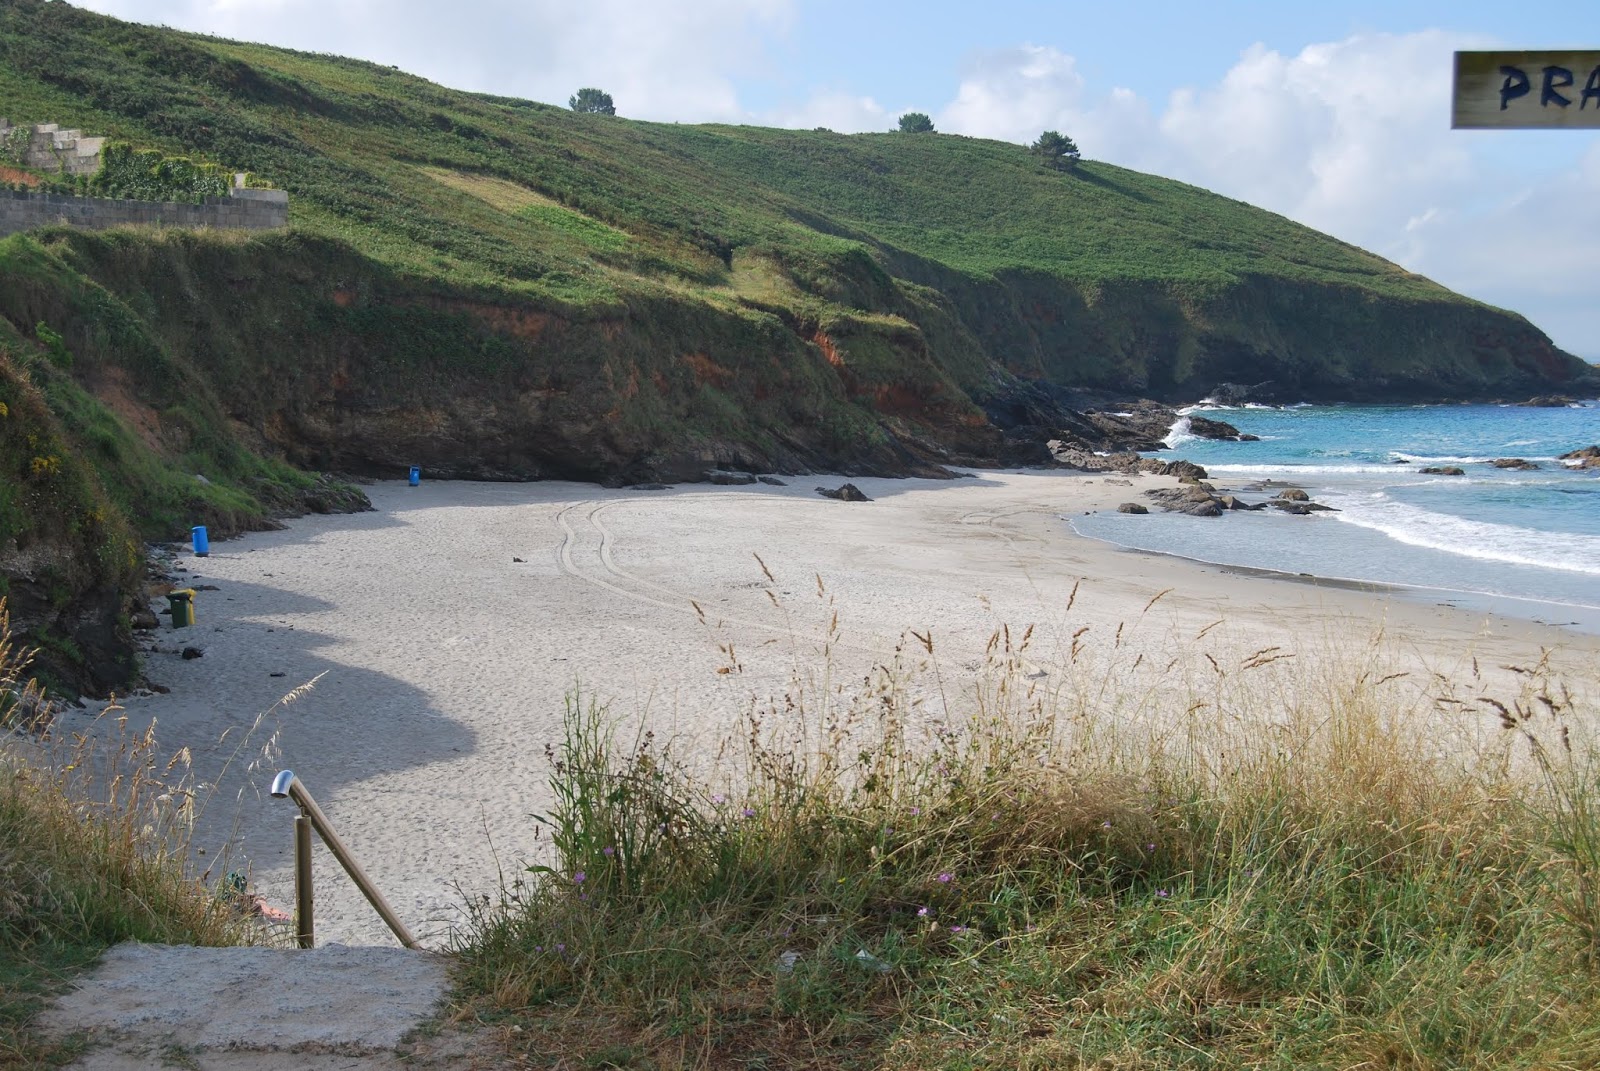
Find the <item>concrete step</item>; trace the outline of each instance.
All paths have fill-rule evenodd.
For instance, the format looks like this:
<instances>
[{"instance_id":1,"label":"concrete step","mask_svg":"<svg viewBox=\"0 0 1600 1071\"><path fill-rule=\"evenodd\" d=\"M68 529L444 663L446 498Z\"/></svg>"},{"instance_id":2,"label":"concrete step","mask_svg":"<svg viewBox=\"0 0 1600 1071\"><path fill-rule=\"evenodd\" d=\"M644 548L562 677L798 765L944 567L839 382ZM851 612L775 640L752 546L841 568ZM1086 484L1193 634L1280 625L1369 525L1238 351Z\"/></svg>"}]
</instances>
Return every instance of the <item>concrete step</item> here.
<instances>
[{"instance_id":1,"label":"concrete step","mask_svg":"<svg viewBox=\"0 0 1600 1071\"><path fill-rule=\"evenodd\" d=\"M498 1066L489 1037L456 1031L418 1033L417 1028L440 1016L448 989L447 960L433 953L395 948L330 946L304 951L252 947L223 949L127 944L116 946L41 1018L46 1033L61 1038L87 1035L91 1047L72 1067L87 1071L119 1071L172 1065L199 1071L275 1071L290 1066L318 1071L397 1071L401 1069L485 1069Z\"/></svg>"}]
</instances>

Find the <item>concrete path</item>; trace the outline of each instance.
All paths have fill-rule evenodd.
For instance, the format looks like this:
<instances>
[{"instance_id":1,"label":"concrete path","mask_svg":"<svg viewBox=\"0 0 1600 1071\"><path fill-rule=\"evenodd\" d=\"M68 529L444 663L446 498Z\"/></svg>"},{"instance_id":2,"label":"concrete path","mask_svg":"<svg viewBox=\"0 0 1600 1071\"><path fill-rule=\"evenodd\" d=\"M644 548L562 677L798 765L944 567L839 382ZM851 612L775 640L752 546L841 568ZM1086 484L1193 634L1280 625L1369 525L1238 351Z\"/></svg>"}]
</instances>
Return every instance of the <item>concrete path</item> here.
<instances>
[{"instance_id":1,"label":"concrete path","mask_svg":"<svg viewBox=\"0 0 1600 1071\"><path fill-rule=\"evenodd\" d=\"M429 953L390 948L330 946L306 951L259 948L204 948L125 944L111 948L102 962L43 1016L43 1029L58 1036L88 1033L92 1047L72 1067L88 1071L124 1071L165 1067L199 1071L280 1071L286 1066L321 1071L397 1071L401 1069L485 1069L497 1066L490 1039L452 1031L417 1031L419 1026L437 1017L448 989L445 959Z\"/></svg>"}]
</instances>

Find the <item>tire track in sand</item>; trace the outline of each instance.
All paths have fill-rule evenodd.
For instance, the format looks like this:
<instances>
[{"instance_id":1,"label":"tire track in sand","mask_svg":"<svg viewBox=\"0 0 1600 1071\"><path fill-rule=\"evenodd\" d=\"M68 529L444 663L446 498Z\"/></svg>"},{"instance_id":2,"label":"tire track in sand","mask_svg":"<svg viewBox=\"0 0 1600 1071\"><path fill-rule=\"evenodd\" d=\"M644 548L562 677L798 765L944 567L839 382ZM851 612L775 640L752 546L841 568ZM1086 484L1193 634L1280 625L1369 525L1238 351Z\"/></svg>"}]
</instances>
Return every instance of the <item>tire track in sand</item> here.
<instances>
[{"instance_id":1,"label":"tire track in sand","mask_svg":"<svg viewBox=\"0 0 1600 1071\"><path fill-rule=\"evenodd\" d=\"M618 542L613 532L606 527L600 515L616 503L591 501L570 504L555 515L563 535L557 549L557 563L562 572L611 592L628 600L701 617L707 624L731 625L795 639L806 638L812 642L875 656L880 653L875 649L834 638L830 641L821 636L805 636L810 630L797 629L792 623L777 624L728 615L710 606L712 596L681 592L630 573L617 564L613 552ZM588 528L599 536L599 544L590 549L574 525L573 517L580 513ZM642 592L625 586L624 582L647 590ZM580 555L588 559L583 565L578 564ZM696 614L696 603L704 613ZM774 606L781 612L788 613L780 606Z\"/></svg>"}]
</instances>

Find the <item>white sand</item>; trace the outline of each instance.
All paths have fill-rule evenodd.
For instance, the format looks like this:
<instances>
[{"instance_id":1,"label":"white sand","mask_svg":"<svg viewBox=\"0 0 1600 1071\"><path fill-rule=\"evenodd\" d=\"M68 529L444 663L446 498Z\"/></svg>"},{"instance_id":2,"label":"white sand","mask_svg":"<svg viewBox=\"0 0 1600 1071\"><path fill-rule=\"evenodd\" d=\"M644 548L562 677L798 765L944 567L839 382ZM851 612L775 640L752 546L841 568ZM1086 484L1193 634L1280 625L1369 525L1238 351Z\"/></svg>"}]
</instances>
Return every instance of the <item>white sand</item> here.
<instances>
[{"instance_id":1,"label":"white sand","mask_svg":"<svg viewBox=\"0 0 1600 1071\"><path fill-rule=\"evenodd\" d=\"M1504 662L1550 646L1592 662L1597 638L1344 588L1248 577L1171 558L1122 551L1073 535L1059 517L1137 499L1139 489L1172 481L1145 477L1128 487L1073 473L987 473L957 481L856 479L873 503L840 503L812 491L838 478L792 478L789 486L629 491L574 484L383 483L370 489L377 513L298 519L287 530L213 544L210 558L181 560L220 591L200 593L196 628L160 634L146 672L172 692L129 701L134 721L156 717L164 745L194 747L198 769L213 777L227 755L240 749L207 813L209 859L232 829L232 866L248 858L256 887L282 908L292 906L291 803L266 799L265 786L277 768L294 768L402 916L434 945L468 893L487 893L539 848L529 814L547 806L545 747L560 738L564 697L579 681L621 714L709 748L734 725L753 694L781 688L797 662L812 667L834 610L842 633L831 654L844 680L889 654L907 629L931 630L947 681L975 665L996 627L1040 627L1029 657L1047 672L1086 624L1085 642L1108 643L1120 622L1154 649L1225 617L1231 644L1321 644L1369 637L1382 623L1421 657L1452 665L1482 649ZM360 943L391 941L377 917L318 848L318 939ZM241 750L244 731L289 688L321 675L313 692L269 718ZM720 645L731 642L743 672L718 673L731 662ZM278 754L250 767L271 734ZM1250 516L1222 518L1248 539ZM205 657L184 662L176 650L200 645ZM755 553L777 578L768 584Z\"/></svg>"}]
</instances>

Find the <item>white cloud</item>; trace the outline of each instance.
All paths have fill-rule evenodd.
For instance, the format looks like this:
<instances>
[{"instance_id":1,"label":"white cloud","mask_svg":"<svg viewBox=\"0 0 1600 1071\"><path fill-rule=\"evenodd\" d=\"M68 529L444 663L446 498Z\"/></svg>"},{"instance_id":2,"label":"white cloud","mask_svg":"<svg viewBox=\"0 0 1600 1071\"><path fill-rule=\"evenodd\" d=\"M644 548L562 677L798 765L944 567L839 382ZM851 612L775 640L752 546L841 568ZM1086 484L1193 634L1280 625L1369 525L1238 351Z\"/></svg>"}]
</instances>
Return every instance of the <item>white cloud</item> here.
<instances>
[{"instance_id":1,"label":"white cloud","mask_svg":"<svg viewBox=\"0 0 1600 1071\"><path fill-rule=\"evenodd\" d=\"M778 110L770 115L760 117L761 121L788 128L803 129L821 126L840 133L855 133L886 130L892 127L900 111L892 116L889 110L871 97L860 96L837 90L816 91L799 108Z\"/></svg>"},{"instance_id":2,"label":"white cloud","mask_svg":"<svg viewBox=\"0 0 1600 1071\"><path fill-rule=\"evenodd\" d=\"M350 55L390 64L453 87L562 103L580 86L595 85L612 94L620 113L635 118L694 121L742 119L734 79L759 69L767 34L785 29L793 15L791 0L595 0L577 4L555 0L479 0L471 5L409 0L79 0L84 6L122 18L313 51Z\"/></svg>"}]
</instances>

